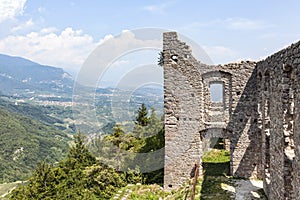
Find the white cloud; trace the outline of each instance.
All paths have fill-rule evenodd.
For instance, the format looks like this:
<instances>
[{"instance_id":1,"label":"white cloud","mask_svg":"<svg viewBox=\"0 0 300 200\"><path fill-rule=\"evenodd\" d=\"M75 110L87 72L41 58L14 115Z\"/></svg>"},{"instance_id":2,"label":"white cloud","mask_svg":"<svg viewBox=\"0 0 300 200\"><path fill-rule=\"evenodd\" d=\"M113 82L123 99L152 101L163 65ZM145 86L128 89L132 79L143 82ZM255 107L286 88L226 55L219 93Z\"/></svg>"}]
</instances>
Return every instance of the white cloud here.
<instances>
[{"instance_id":1,"label":"white cloud","mask_svg":"<svg viewBox=\"0 0 300 200\"><path fill-rule=\"evenodd\" d=\"M265 22L257 20L253 20L244 18L229 18L223 21L223 22L227 28L237 30L254 30L268 28L273 26L273 25L265 23Z\"/></svg>"},{"instance_id":2,"label":"white cloud","mask_svg":"<svg viewBox=\"0 0 300 200\"><path fill-rule=\"evenodd\" d=\"M107 63L122 67L123 66L128 65L129 60L123 59L119 60L117 59L121 54L125 52L125 55L133 53L130 51L135 49L135 53L140 51L149 50L148 47L150 48L160 49L162 42L160 37L156 38L145 39L143 36L149 32L146 31L145 33L141 32L136 33L131 31L124 31L118 36L107 35L98 41L95 41L91 35L86 34L81 30L75 30L72 28L65 28L64 30L60 31L53 27L49 27L33 32L21 35L10 35L0 39L0 53L23 57L39 63L41 64L61 67L71 72L78 72L89 55L96 55L95 62L95 66L92 66L84 77L90 81L92 76L99 71L99 67L105 67ZM145 60L145 56L137 56L143 63L149 64ZM155 63L157 59L155 56L154 63ZM101 44L101 47L95 48Z\"/></svg>"},{"instance_id":3,"label":"white cloud","mask_svg":"<svg viewBox=\"0 0 300 200\"><path fill-rule=\"evenodd\" d=\"M231 62L236 59L237 53L233 50L227 47L221 46L203 46L203 48L212 59L212 60L217 63L214 64L221 64L229 62Z\"/></svg>"},{"instance_id":4,"label":"white cloud","mask_svg":"<svg viewBox=\"0 0 300 200\"><path fill-rule=\"evenodd\" d=\"M58 31L58 29L54 27L47 27L49 28L44 28L39 31L41 35L42 34L47 34L54 33Z\"/></svg>"},{"instance_id":5,"label":"white cloud","mask_svg":"<svg viewBox=\"0 0 300 200\"><path fill-rule=\"evenodd\" d=\"M152 50L160 50L162 45L161 36L161 31L159 34L155 35L152 29L143 29L145 30L129 31L127 30L122 32L120 35L114 37L110 35L106 36L101 40L101 44L94 50L90 56L86 61L81 69L80 73L77 78L78 82L84 85L95 86L99 79L107 70L113 70L110 74L116 76L114 69L118 69L118 72L124 72L126 75L126 70L128 70L128 67L134 67L137 65L145 64L149 64L149 62L145 56L135 55L142 52ZM156 57L150 61L156 63L157 57ZM151 38L149 38L149 31L152 31ZM128 60L131 64L127 66L129 63L123 61ZM129 55L134 55L136 56L131 57ZM126 59L121 58L124 56Z\"/></svg>"},{"instance_id":6,"label":"white cloud","mask_svg":"<svg viewBox=\"0 0 300 200\"><path fill-rule=\"evenodd\" d=\"M38 10L39 13L41 14L45 12L46 12L46 8L44 7L39 7Z\"/></svg>"},{"instance_id":7,"label":"white cloud","mask_svg":"<svg viewBox=\"0 0 300 200\"><path fill-rule=\"evenodd\" d=\"M86 58L97 45L93 40L92 36L85 34L80 30L73 30L72 28L68 28L58 33L52 31L58 31L54 28L46 28L48 29L43 29L37 32L32 32L26 35L11 35L4 38L0 40L0 52L6 54L19 56L27 58L40 63L54 66L63 67L72 71L77 71L83 62Z\"/></svg>"},{"instance_id":8,"label":"white cloud","mask_svg":"<svg viewBox=\"0 0 300 200\"><path fill-rule=\"evenodd\" d=\"M270 28L275 26L276 25L272 24L266 22L262 20L256 20L244 18L227 18L223 19L215 19L210 21L202 22L194 22L187 25L183 27L183 30L190 30L202 28L223 28L231 30L243 30L247 31L252 30L265 29Z\"/></svg>"},{"instance_id":9,"label":"white cloud","mask_svg":"<svg viewBox=\"0 0 300 200\"><path fill-rule=\"evenodd\" d=\"M210 46L212 47L205 46L204 48L208 53L213 54L219 54L221 53L223 55L229 55L234 54L234 51L229 48L222 46Z\"/></svg>"},{"instance_id":10,"label":"white cloud","mask_svg":"<svg viewBox=\"0 0 300 200\"><path fill-rule=\"evenodd\" d=\"M5 20L12 19L16 16L19 15L23 14L24 9L26 1L27 0L0 0L0 23L4 22Z\"/></svg>"},{"instance_id":11,"label":"white cloud","mask_svg":"<svg viewBox=\"0 0 300 200\"><path fill-rule=\"evenodd\" d=\"M169 2L165 2L160 4L150 5L143 7L143 10L145 10L149 12L156 13L164 13L167 8L175 2L173 1L167 1Z\"/></svg>"},{"instance_id":12,"label":"white cloud","mask_svg":"<svg viewBox=\"0 0 300 200\"><path fill-rule=\"evenodd\" d=\"M273 32L269 33L264 33L258 36L259 39L275 39L281 36L277 33Z\"/></svg>"},{"instance_id":13,"label":"white cloud","mask_svg":"<svg viewBox=\"0 0 300 200\"><path fill-rule=\"evenodd\" d=\"M34 21L33 23L32 19L29 20L24 23L14 27L11 29L11 32L15 32L23 30L31 27L34 26Z\"/></svg>"},{"instance_id":14,"label":"white cloud","mask_svg":"<svg viewBox=\"0 0 300 200\"><path fill-rule=\"evenodd\" d=\"M163 4L159 5L153 5L145 6L144 9L148 11L153 12L162 11L165 6L164 5L166 4Z\"/></svg>"},{"instance_id":15,"label":"white cloud","mask_svg":"<svg viewBox=\"0 0 300 200\"><path fill-rule=\"evenodd\" d=\"M114 36L110 34L108 35L106 35L102 40L101 38L99 43L102 44L110 39L114 38Z\"/></svg>"}]
</instances>

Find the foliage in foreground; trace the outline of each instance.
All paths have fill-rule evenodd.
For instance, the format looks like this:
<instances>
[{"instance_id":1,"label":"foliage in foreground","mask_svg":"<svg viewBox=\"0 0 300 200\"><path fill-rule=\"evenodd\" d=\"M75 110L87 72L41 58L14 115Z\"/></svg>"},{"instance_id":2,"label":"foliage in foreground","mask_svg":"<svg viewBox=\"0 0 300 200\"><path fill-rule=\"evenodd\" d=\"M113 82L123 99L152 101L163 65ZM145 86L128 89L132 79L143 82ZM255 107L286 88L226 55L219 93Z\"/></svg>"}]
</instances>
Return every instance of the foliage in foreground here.
<instances>
[{"instance_id":1,"label":"foliage in foreground","mask_svg":"<svg viewBox=\"0 0 300 200\"><path fill-rule=\"evenodd\" d=\"M78 199L82 200L103 199L109 199L117 190L119 188L123 187L129 183L128 179L133 183L142 181L139 174L132 172L120 173L109 167L97 162L95 157L91 155L84 144L84 136L80 134L75 137L75 145L70 150L66 159L62 161L56 166L50 165L45 162L40 163L26 185L20 186L11 193L10 198L15 200L40 199L46 200L49 199Z\"/></svg>"},{"instance_id":2,"label":"foliage in foreground","mask_svg":"<svg viewBox=\"0 0 300 200\"><path fill-rule=\"evenodd\" d=\"M164 133L164 128L162 120L157 117L157 116L153 107L149 115L148 110L144 104L143 104L138 110L134 126L131 132L125 130L124 126L117 124L113 129L112 134L109 134L96 138L89 144L89 148L94 155L104 163L107 163L121 170L124 170L140 168L139 164L141 163L141 159L135 155L139 154L153 152L161 149L165 146ZM163 168L151 172L142 174L144 183L151 184L155 183L158 184L163 184ZM154 160L146 156L142 158L142 163L144 168L151 169L156 166L163 164L164 160L164 155L163 152L160 156L156 156Z\"/></svg>"},{"instance_id":3,"label":"foliage in foreground","mask_svg":"<svg viewBox=\"0 0 300 200\"><path fill-rule=\"evenodd\" d=\"M133 163L138 163L135 156L128 155L122 156L122 152L139 153L145 153L161 149L164 145L164 131L162 121L156 116L154 108L148 117L148 109L143 105L139 110L136 118L136 122L132 132L126 132L121 125L116 125L113 129L113 133L96 139L87 146L86 139L82 134L75 136L75 145L69 149L67 157L54 166L43 162L37 166L32 176L26 184L19 187L11 193L10 198L15 200L38 199L108 199L120 189L131 183L153 183L162 184L163 180L163 169L141 175L138 171L139 166L133 166L125 165L129 162L124 162L124 158ZM151 168L154 163L145 158L142 163ZM115 169L104 164L105 159L109 159L112 163L107 163L117 167ZM163 156L155 158L157 162L163 162ZM91 154L90 150L94 151ZM97 155L97 161L96 159L95 154Z\"/></svg>"}]
</instances>

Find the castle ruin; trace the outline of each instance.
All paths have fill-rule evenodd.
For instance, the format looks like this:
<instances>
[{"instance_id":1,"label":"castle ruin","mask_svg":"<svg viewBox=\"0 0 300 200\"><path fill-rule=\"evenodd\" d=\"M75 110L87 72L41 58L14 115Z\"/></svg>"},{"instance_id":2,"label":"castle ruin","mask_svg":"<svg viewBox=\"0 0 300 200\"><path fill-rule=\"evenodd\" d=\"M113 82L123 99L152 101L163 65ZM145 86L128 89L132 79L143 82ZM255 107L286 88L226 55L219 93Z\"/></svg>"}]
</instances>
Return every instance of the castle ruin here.
<instances>
[{"instance_id":1,"label":"castle ruin","mask_svg":"<svg viewBox=\"0 0 300 200\"><path fill-rule=\"evenodd\" d=\"M195 163L201 164L201 160L207 141L211 138L221 138L225 140L226 148L230 149L230 173L235 177L254 178L262 178L264 182L264 189L269 199L297 199L300 195L300 78L300 41L259 62L246 61L222 65L206 65L195 59L192 54L190 47L178 39L176 32L166 32L163 37L165 126L165 164L164 187L168 190L178 188L190 178L190 173ZM214 85L222 88L221 100L214 100L211 94L211 89Z\"/></svg>"}]
</instances>

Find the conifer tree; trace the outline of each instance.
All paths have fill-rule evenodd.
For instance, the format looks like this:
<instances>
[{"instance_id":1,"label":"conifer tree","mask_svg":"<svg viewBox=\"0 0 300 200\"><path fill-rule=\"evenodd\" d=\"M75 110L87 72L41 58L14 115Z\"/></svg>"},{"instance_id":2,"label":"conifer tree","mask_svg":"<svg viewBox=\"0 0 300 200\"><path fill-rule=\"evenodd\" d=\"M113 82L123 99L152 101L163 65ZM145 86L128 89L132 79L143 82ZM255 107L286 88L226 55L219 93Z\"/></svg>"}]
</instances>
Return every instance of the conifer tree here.
<instances>
[{"instance_id":1,"label":"conifer tree","mask_svg":"<svg viewBox=\"0 0 300 200\"><path fill-rule=\"evenodd\" d=\"M137 116L136 119L136 124L143 126L147 126L149 122L148 112L147 108L144 103L143 103L139 109L138 110Z\"/></svg>"},{"instance_id":2,"label":"conifer tree","mask_svg":"<svg viewBox=\"0 0 300 200\"><path fill-rule=\"evenodd\" d=\"M86 137L82 134L80 133L76 135L75 134L74 139L75 144L74 146L70 148L66 161L67 166L68 164L72 166L73 167L75 167L75 165L78 167L83 167L89 166L95 164L96 160L95 158L89 151L85 145L85 139Z\"/></svg>"}]
</instances>

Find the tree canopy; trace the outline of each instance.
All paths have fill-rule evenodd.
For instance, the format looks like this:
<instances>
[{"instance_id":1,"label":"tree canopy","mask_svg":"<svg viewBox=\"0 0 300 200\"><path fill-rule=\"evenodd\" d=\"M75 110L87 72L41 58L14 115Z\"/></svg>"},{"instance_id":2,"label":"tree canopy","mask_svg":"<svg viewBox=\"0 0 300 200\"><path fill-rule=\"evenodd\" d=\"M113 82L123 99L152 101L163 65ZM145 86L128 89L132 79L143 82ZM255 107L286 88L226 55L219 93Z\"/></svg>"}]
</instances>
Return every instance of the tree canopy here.
<instances>
[{"instance_id":1,"label":"tree canopy","mask_svg":"<svg viewBox=\"0 0 300 200\"><path fill-rule=\"evenodd\" d=\"M163 122L156 116L155 109L151 109L150 117L148 111L144 103L139 110L137 116L137 120L133 132L126 132L121 124L117 124L113 129L114 133L92 139L88 144L86 135L80 134L74 136L74 144L69 150L67 156L56 165L50 164L44 161L39 164L28 181L28 182L12 191L10 195L10 199L18 200L37 199L81 199L85 200L102 199L109 199L120 188L125 186L130 183L155 183L162 184L163 178L163 169L149 173L139 174L139 165L131 170L121 158L124 151L129 152L144 153L157 150L164 146L164 135ZM109 161L112 163L117 162L117 168L109 167ZM123 157L123 159L130 159L134 161L135 157ZM145 159L145 164L149 165L153 164ZM120 169L127 169L126 171L118 170Z\"/></svg>"}]
</instances>

